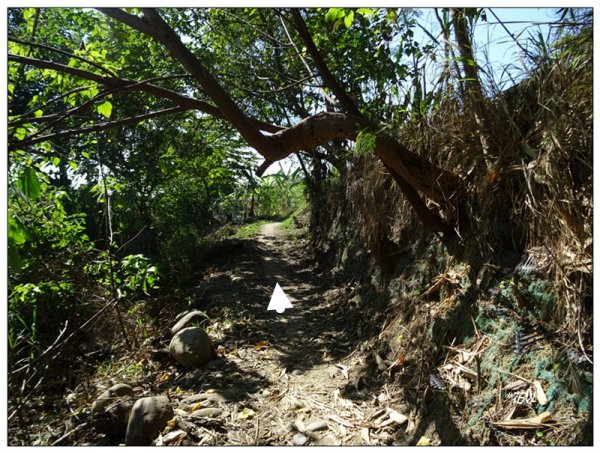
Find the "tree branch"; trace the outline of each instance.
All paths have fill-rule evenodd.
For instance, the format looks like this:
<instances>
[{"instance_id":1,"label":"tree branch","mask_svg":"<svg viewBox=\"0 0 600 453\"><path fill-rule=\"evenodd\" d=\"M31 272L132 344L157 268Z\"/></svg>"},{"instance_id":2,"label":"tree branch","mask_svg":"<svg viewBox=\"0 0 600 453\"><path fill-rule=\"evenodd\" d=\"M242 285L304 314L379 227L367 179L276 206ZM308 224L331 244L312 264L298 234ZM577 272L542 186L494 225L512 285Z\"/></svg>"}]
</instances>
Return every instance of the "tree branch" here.
<instances>
[{"instance_id":1,"label":"tree branch","mask_svg":"<svg viewBox=\"0 0 600 453\"><path fill-rule=\"evenodd\" d=\"M100 11L109 16L128 25L137 30L153 38L165 46L173 58L181 63L184 67L196 80L216 105L224 118L232 124L249 144L263 154L269 154L272 147L276 145L255 126L248 116L244 114L235 102L226 92L212 75L204 67L192 52L184 45L179 37L153 8L143 8L144 17L140 19L119 9L109 8L101 8Z\"/></svg>"},{"instance_id":2,"label":"tree branch","mask_svg":"<svg viewBox=\"0 0 600 453\"><path fill-rule=\"evenodd\" d=\"M472 111L473 117L478 127L479 138L485 163L490 171L492 168L492 156L491 156L493 140L492 130L489 119L489 109L492 107L485 99L479 78L476 62L473 52L472 45L468 32L464 9L458 8L451 8L452 23L454 28L456 41L460 52L465 80L469 110Z\"/></svg>"},{"instance_id":3,"label":"tree branch","mask_svg":"<svg viewBox=\"0 0 600 453\"><path fill-rule=\"evenodd\" d=\"M325 84L330 88L338 100L344 110L353 115L362 116L356 105L330 71L314 42L298 9L293 8L291 12L294 22L295 27L306 46L307 49L324 80Z\"/></svg>"},{"instance_id":4,"label":"tree branch","mask_svg":"<svg viewBox=\"0 0 600 453\"><path fill-rule=\"evenodd\" d=\"M177 106L128 118L114 121L96 124L92 126L84 127L73 129L65 130L32 139L25 139L17 142L9 143L8 147L8 151L13 151L17 149L33 145L39 143L55 139L73 135L98 131L131 124L136 124L145 120L171 114L183 112L192 109L191 107Z\"/></svg>"},{"instance_id":5,"label":"tree branch","mask_svg":"<svg viewBox=\"0 0 600 453\"><path fill-rule=\"evenodd\" d=\"M416 191L419 190L431 198L438 201L444 201L444 192L451 187L451 192L455 191L458 186L458 181L455 176L436 167L421 157L411 152L396 141L384 136L379 136L376 141L375 153L387 167L406 198L423 224L428 228L435 231L442 231L446 234L454 234L453 230L436 214L431 211ZM324 82L332 91L339 101L343 109L360 120L362 129L368 129L376 133L376 126L365 118L329 69L315 44L298 9L291 10L295 26L315 63ZM352 129L352 125L348 124L349 130L342 128L335 129L326 124L327 131L318 132L314 124L309 123L309 133L303 132L301 127L297 130L306 137L310 137L311 133L319 135L338 134L355 136L359 131ZM300 141L290 133L297 146ZM317 146L309 143L307 149ZM444 179L440 186L436 187L440 182L440 178ZM285 136L285 131L277 135Z\"/></svg>"},{"instance_id":6,"label":"tree branch","mask_svg":"<svg viewBox=\"0 0 600 453\"><path fill-rule=\"evenodd\" d=\"M82 111L93 104L100 99L105 97L115 90L113 90L102 92L91 98L82 104L66 111L61 114L54 115L55 117L51 122L35 132L26 139L31 140L40 135L47 130L67 117L71 116L80 111Z\"/></svg>"},{"instance_id":7,"label":"tree branch","mask_svg":"<svg viewBox=\"0 0 600 453\"><path fill-rule=\"evenodd\" d=\"M72 115L89 104L87 100L85 103L62 112L35 117L27 116L44 106L44 105L39 106L27 112L19 118L8 123L8 127L14 127L26 123L42 123L61 119L67 116ZM146 80L138 83L142 84L160 80L176 79L190 77L186 74L179 75L158 77L157 77ZM100 93L93 98L94 101L120 90L122 88L116 88L112 90ZM75 92L90 88L88 86L83 88L79 87L69 91L63 95L58 96L53 100L63 98ZM53 101L51 99L46 105Z\"/></svg>"},{"instance_id":8,"label":"tree branch","mask_svg":"<svg viewBox=\"0 0 600 453\"><path fill-rule=\"evenodd\" d=\"M143 9L144 15L143 20L128 14L121 10L109 9L100 9L106 14L129 25L161 42L178 61L192 74L215 103L225 118L237 129L247 142L269 161L279 160L296 151L313 148L328 140L335 139L355 139L360 129L375 129L373 123L361 117L360 112L330 71L315 46L302 19L297 10L291 10L296 16L297 24L308 48L313 48L311 53L324 80L336 95L345 109L359 114L348 114L322 113L308 118L269 137L265 137L248 121L248 117L243 113L220 85L181 41L179 37L160 16L154 9ZM443 201L445 186L440 186L440 179L444 179L444 183L455 183L457 178L449 172L445 172L391 139L378 137L375 152L379 157L411 185L437 201Z\"/></svg>"},{"instance_id":9,"label":"tree branch","mask_svg":"<svg viewBox=\"0 0 600 453\"><path fill-rule=\"evenodd\" d=\"M449 232L449 227L433 212L429 209L419 195L418 190L437 202L445 203L459 187L460 181L457 176L436 166L424 157L412 152L392 137L382 134L378 125L363 117L357 106L331 72L317 48L299 10L291 9L294 23L316 66L325 85L329 87L346 113L325 112L309 117L286 129L256 120L246 115L215 78L203 65L176 33L154 9L144 8L142 18L119 9L101 8L101 12L158 41L169 51L170 55L187 70L215 105L185 96L170 90L149 83L99 75L88 71L34 58L12 55L8 56L9 61L62 72L96 82L112 90L139 91L172 101L178 106L125 119L96 124L90 126L56 132L40 137L28 138L8 145L10 151L42 142L81 133L87 133L132 124L155 117L194 109L228 121L240 134L248 144L265 157L265 161L258 170L263 171L274 161L279 160L297 151L313 149L329 140L356 140L358 133L365 130L375 135L374 154L382 160L415 210L420 220L430 229ZM260 130L272 133L272 135L264 135Z\"/></svg>"},{"instance_id":10,"label":"tree branch","mask_svg":"<svg viewBox=\"0 0 600 453\"><path fill-rule=\"evenodd\" d=\"M219 118L226 119L218 108L206 102L185 96L168 89L147 83L115 77L107 77L80 69L44 60L33 58L20 56L9 54L7 60L44 69L49 69L68 74L96 82L111 88L119 88L125 91L142 91L151 94L160 98L168 99L180 106L198 110L208 114ZM249 119L256 127L270 133L274 133L284 129L281 127L253 119Z\"/></svg>"},{"instance_id":11,"label":"tree branch","mask_svg":"<svg viewBox=\"0 0 600 453\"><path fill-rule=\"evenodd\" d=\"M29 116L43 107L47 106L61 99L63 99L77 92L88 90L92 85L86 85L88 86L76 87L64 93L61 93L47 101L43 103L41 102L35 105L27 111L20 115L16 115L13 120L7 123L8 127L15 127L27 123L37 122L36 121L40 122L48 121L44 118L50 117L54 117L58 115L46 115L39 117L35 117Z\"/></svg>"},{"instance_id":12,"label":"tree branch","mask_svg":"<svg viewBox=\"0 0 600 453\"><path fill-rule=\"evenodd\" d=\"M416 189L438 202L445 202L459 187L460 181L458 177L452 173L436 166L421 156L413 152L392 138L382 134L366 119L345 113L323 112L306 119L272 136L276 140L280 143L281 153L267 158L273 160L279 160L294 152L315 147L328 140L344 139L355 140L360 130L367 130L376 135L376 142L374 152L383 162Z\"/></svg>"},{"instance_id":13,"label":"tree branch","mask_svg":"<svg viewBox=\"0 0 600 453\"><path fill-rule=\"evenodd\" d=\"M96 8L97 10L114 19L120 22L149 36L153 36L156 31L148 21L143 19L139 17L128 13L121 9L117 8Z\"/></svg>"},{"instance_id":14,"label":"tree branch","mask_svg":"<svg viewBox=\"0 0 600 453\"><path fill-rule=\"evenodd\" d=\"M99 69L109 75L117 78L117 75L111 71L105 68L99 64L67 51L50 46L45 45L41 44L22 40L12 37L8 37L7 40L32 47L37 47L68 56L81 61Z\"/></svg>"},{"instance_id":15,"label":"tree branch","mask_svg":"<svg viewBox=\"0 0 600 453\"><path fill-rule=\"evenodd\" d=\"M282 14L278 14L279 19L283 29L291 45L295 51L297 56L300 60L306 69L310 77L316 77L317 74L313 72L310 66L294 42L293 38L289 32ZM334 106L337 102L329 95L326 92L321 86L320 89L321 93L326 102Z\"/></svg>"},{"instance_id":16,"label":"tree branch","mask_svg":"<svg viewBox=\"0 0 600 453\"><path fill-rule=\"evenodd\" d=\"M415 213L423 225L427 230L443 232L447 237L456 237L456 232L438 215L432 212L423 201L415 189L403 178L395 171L386 164L384 164L400 188L404 196L414 209Z\"/></svg>"},{"instance_id":17,"label":"tree branch","mask_svg":"<svg viewBox=\"0 0 600 453\"><path fill-rule=\"evenodd\" d=\"M268 167L274 163L274 161L273 160L265 159L261 165L256 169L255 174L259 177L261 177L268 168Z\"/></svg>"}]
</instances>

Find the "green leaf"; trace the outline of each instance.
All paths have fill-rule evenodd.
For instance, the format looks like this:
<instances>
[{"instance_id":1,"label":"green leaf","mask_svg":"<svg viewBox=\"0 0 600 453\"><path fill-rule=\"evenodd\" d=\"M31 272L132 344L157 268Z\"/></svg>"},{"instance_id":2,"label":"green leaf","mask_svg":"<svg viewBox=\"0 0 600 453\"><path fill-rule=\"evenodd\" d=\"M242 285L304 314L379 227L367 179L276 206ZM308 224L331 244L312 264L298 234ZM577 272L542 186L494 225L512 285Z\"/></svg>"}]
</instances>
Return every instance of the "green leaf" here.
<instances>
[{"instance_id":1,"label":"green leaf","mask_svg":"<svg viewBox=\"0 0 600 453\"><path fill-rule=\"evenodd\" d=\"M349 29L351 26L354 20L354 11L352 10L351 9L347 15L346 15L344 19L344 23L347 29Z\"/></svg>"},{"instance_id":2,"label":"green leaf","mask_svg":"<svg viewBox=\"0 0 600 453\"><path fill-rule=\"evenodd\" d=\"M69 105L74 106L75 106L77 102L78 95L77 93L73 93L66 98L66 101Z\"/></svg>"},{"instance_id":3,"label":"green leaf","mask_svg":"<svg viewBox=\"0 0 600 453\"><path fill-rule=\"evenodd\" d=\"M375 14L375 10L372 8L358 8L356 12L358 13L356 14L360 14L364 16L371 16Z\"/></svg>"},{"instance_id":4,"label":"green leaf","mask_svg":"<svg viewBox=\"0 0 600 453\"><path fill-rule=\"evenodd\" d=\"M52 160L52 164L57 167L59 166L60 162L60 158L58 157L53 157Z\"/></svg>"},{"instance_id":5,"label":"green leaf","mask_svg":"<svg viewBox=\"0 0 600 453\"><path fill-rule=\"evenodd\" d=\"M82 151L82 156L87 159L91 158L90 157L89 153L85 151Z\"/></svg>"},{"instance_id":6,"label":"green leaf","mask_svg":"<svg viewBox=\"0 0 600 453\"><path fill-rule=\"evenodd\" d=\"M35 16L36 9L34 8L26 8L23 12L23 18L27 21L28 21Z\"/></svg>"},{"instance_id":7,"label":"green leaf","mask_svg":"<svg viewBox=\"0 0 600 453\"><path fill-rule=\"evenodd\" d=\"M83 95L86 95L90 97L91 98L95 96L99 93L99 89L95 86L91 86L88 90L82 92Z\"/></svg>"},{"instance_id":8,"label":"green leaf","mask_svg":"<svg viewBox=\"0 0 600 453\"><path fill-rule=\"evenodd\" d=\"M13 244L9 243L8 246L7 260L9 269L10 271L17 272L22 268L22 260L19 253L18 248Z\"/></svg>"},{"instance_id":9,"label":"green leaf","mask_svg":"<svg viewBox=\"0 0 600 453\"><path fill-rule=\"evenodd\" d=\"M107 118L111 118L112 109L112 105L113 104L108 101L103 102L103 103L98 105L97 108L98 113L99 113Z\"/></svg>"},{"instance_id":10,"label":"green leaf","mask_svg":"<svg viewBox=\"0 0 600 453\"><path fill-rule=\"evenodd\" d=\"M386 16L386 19L388 23L396 22L397 19L397 15L395 11L389 11Z\"/></svg>"},{"instance_id":11,"label":"green leaf","mask_svg":"<svg viewBox=\"0 0 600 453\"><path fill-rule=\"evenodd\" d=\"M9 243L16 245L22 245L27 241L28 237L27 231L24 229L22 224L17 220L13 218L9 218L8 225L8 237Z\"/></svg>"},{"instance_id":12,"label":"green leaf","mask_svg":"<svg viewBox=\"0 0 600 453\"><path fill-rule=\"evenodd\" d=\"M361 130L357 136L355 144L355 147L357 154L365 156L373 153L375 149L377 138L376 134L369 132L365 130Z\"/></svg>"},{"instance_id":13,"label":"green leaf","mask_svg":"<svg viewBox=\"0 0 600 453\"><path fill-rule=\"evenodd\" d=\"M39 109L34 112L34 116L37 118L41 117L43 115L43 111L40 109Z\"/></svg>"},{"instance_id":14,"label":"green leaf","mask_svg":"<svg viewBox=\"0 0 600 453\"><path fill-rule=\"evenodd\" d=\"M24 128L17 128L15 132L14 133L15 138L19 139L17 140L22 140L26 137L27 133L27 130Z\"/></svg>"},{"instance_id":15,"label":"green leaf","mask_svg":"<svg viewBox=\"0 0 600 453\"><path fill-rule=\"evenodd\" d=\"M337 8L329 8L329 9L325 16L325 21L328 22L332 22L335 20L337 11Z\"/></svg>"},{"instance_id":16,"label":"green leaf","mask_svg":"<svg viewBox=\"0 0 600 453\"><path fill-rule=\"evenodd\" d=\"M27 166L23 171L19 177L17 184L19 188L23 193L29 200L33 201L38 198L41 192L41 187L37 173L33 168Z\"/></svg>"},{"instance_id":17,"label":"green leaf","mask_svg":"<svg viewBox=\"0 0 600 453\"><path fill-rule=\"evenodd\" d=\"M343 9L339 8L329 8L329 9L325 16L325 21L328 22L335 22L336 20L345 16Z\"/></svg>"}]
</instances>

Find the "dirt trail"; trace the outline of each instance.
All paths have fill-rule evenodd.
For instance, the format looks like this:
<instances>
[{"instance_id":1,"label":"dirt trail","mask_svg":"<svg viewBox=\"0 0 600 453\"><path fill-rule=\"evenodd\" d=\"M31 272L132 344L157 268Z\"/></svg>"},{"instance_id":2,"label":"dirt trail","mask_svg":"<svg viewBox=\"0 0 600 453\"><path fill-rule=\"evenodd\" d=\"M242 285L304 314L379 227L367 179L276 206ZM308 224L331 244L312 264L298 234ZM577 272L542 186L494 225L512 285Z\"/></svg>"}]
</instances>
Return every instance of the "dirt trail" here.
<instances>
[{"instance_id":1,"label":"dirt trail","mask_svg":"<svg viewBox=\"0 0 600 453\"><path fill-rule=\"evenodd\" d=\"M177 385L183 392L182 397L210 389L224 397L217 403L227 414L213 426L212 434L203 436L200 442L219 445L376 445L392 442L389 405L393 400L388 385L366 367L366 340L357 321L346 317L342 301L348 299L345 290L332 288L314 270L304 253L285 236L277 223L262 225L260 237L244 246L242 251L233 254L212 270L211 279L222 285L229 283L230 292L215 307L225 304L227 321L221 319L212 332L221 357L202 369L182 373L167 385ZM281 314L266 309L276 282L280 284L294 306ZM377 381L377 386L364 386L369 379Z\"/></svg>"},{"instance_id":2,"label":"dirt trail","mask_svg":"<svg viewBox=\"0 0 600 453\"><path fill-rule=\"evenodd\" d=\"M290 273L290 268L293 264L290 248L281 229L281 223L269 223L261 226L261 232L258 238L260 244L259 248L265 252L261 263L263 272L264 284L273 289L278 282L294 307L281 314L273 311L267 312L267 319L271 319L270 326L266 325L268 332L276 338L282 347L290 347L288 352L293 353L298 346L302 352L301 357L306 351L298 344L294 344L289 342L299 341L305 336L316 333L310 330L310 320L315 318L310 316L310 307L320 289L317 284L319 280L305 272L300 272L296 269Z\"/></svg>"}]
</instances>

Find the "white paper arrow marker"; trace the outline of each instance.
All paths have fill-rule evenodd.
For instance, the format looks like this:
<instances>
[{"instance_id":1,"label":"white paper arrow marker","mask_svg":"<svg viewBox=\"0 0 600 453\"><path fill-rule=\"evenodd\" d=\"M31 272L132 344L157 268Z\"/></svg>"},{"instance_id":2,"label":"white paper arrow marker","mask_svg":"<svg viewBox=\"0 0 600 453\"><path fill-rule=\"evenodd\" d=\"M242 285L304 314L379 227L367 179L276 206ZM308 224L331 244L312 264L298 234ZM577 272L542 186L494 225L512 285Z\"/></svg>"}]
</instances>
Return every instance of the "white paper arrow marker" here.
<instances>
[{"instance_id":1,"label":"white paper arrow marker","mask_svg":"<svg viewBox=\"0 0 600 453\"><path fill-rule=\"evenodd\" d=\"M267 310L275 310L279 313L283 313L286 308L294 308L286 295L283 291L278 282L276 285L269 304Z\"/></svg>"}]
</instances>

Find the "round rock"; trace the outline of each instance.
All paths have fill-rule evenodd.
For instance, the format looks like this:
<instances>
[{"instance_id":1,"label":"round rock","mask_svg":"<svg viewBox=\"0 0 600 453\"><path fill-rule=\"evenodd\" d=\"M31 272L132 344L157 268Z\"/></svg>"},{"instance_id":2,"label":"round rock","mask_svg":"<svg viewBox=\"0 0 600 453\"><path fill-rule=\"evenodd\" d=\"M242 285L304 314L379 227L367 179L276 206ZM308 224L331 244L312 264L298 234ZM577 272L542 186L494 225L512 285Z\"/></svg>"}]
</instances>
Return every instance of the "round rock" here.
<instances>
[{"instance_id":1,"label":"round rock","mask_svg":"<svg viewBox=\"0 0 600 453\"><path fill-rule=\"evenodd\" d=\"M204 330L200 327L189 327L181 330L174 335L169 346L169 352L174 359L182 365L188 368L192 368L203 365L210 361L214 354L214 349L210 339Z\"/></svg>"},{"instance_id":2,"label":"round rock","mask_svg":"<svg viewBox=\"0 0 600 453\"><path fill-rule=\"evenodd\" d=\"M128 422L125 443L128 446L145 446L150 445L174 414L173 409L167 397L162 396L140 398L134 405L131 411Z\"/></svg>"}]
</instances>

